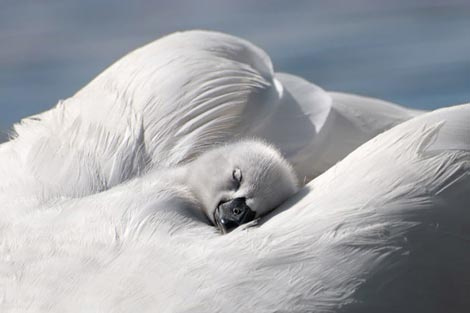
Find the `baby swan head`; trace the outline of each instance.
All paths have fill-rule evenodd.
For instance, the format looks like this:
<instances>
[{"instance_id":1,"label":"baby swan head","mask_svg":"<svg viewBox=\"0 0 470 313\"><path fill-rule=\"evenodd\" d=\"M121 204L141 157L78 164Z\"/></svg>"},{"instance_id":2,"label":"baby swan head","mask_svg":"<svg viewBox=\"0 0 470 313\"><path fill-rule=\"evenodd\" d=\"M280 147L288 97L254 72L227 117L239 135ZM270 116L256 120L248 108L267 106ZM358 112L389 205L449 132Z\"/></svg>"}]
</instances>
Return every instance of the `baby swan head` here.
<instances>
[{"instance_id":1,"label":"baby swan head","mask_svg":"<svg viewBox=\"0 0 470 313\"><path fill-rule=\"evenodd\" d=\"M251 221L271 211L283 202L298 190L296 176L291 166L276 149L260 141L252 140L246 140L214 148L204 153L191 163L189 169L189 181L208 219L224 233L229 232L240 225Z\"/></svg>"}]
</instances>

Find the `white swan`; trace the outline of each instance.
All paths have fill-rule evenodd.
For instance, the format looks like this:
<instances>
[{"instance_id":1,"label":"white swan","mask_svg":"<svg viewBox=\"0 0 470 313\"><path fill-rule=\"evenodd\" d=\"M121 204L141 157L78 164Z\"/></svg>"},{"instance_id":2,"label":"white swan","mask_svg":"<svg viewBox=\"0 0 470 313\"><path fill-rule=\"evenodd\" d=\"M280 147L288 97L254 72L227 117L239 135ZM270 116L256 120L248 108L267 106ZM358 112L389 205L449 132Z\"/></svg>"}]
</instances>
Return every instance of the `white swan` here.
<instances>
[{"instance_id":1,"label":"white swan","mask_svg":"<svg viewBox=\"0 0 470 313\"><path fill-rule=\"evenodd\" d=\"M202 209L210 221L224 233L264 215L278 206L297 191L297 178L289 163L272 147L258 141L249 140L234 143L208 151L199 156L196 160L178 168L169 170L167 172L179 171L181 184L188 186L197 201L196 208Z\"/></svg>"},{"instance_id":2,"label":"white swan","mask_svg":"<svg viewBox=\"0 0 470 313\"><path fill-rule=\"evenodd\" d=\"M467 295L469 278L470 172L470 104L427 113L395 127L371 140L307 185L295 196L255 227L241 227L223 237L197 218L171 209L172 202L162 205L155 178L145 172L175 165L199 155L210 143L226 141L233 130L238 137L258 135L277 144L293 164L298 176L314 176L339 159L351 149L383 130L418 114L389 104L348 95L330 94L293 76L273 75L266 55L249 43L226 35L201 32L190 32L167 37L135 52L114 65L72 98L50 111L17 127L18 138L0 146L0 213L0 278L2 311L209 312L466 312L470 305ZM205 61L221 71L204 72L202 66ZM299 130L298 138L286 129L286 125ZM195 53L194 65L187 50ZM180 98L200 100L188 103Z\"/></svg>"},{"instance_id":3,"label":"white swan","mask_svg":"<svg viewBox=\"0 0 470 313\"><path fill-rule=\"evenodd\" d=\"M205 152L189 163L172 168L156 170L138 179L131 184L126 186L129 190L137 188L142 181L151 181L154 197L160 199L153 202L151 211L145 211L144 214L155 214L154 210L161 208L172 211L177 214L192 216L197 218L204 214L207 220L218 227L222 232L226 233L241 225L252 221L268 213L298 191L296 175L288 162L281 156L277 150L263 142L252 140L245 140L221 146Z\"/></svg>"},{"instance_id":4,"label":"white swan","mask_svg":"<svg viewBox=\"0 0 470 313\"><path fill-rule=\"evenodd\" d=\"M261 226L236 230L222 237L204 222L171 209L173 204L163 206L155 191L155 179L143 180L138 185L126 184L85 198L57 200L32 212L19 212L2 215L1 256L3 294L2 311L36 311L61 312L65 311L148 312L265 312L274 310L296 312L441 312L449 307L454 312L464 312L469 308L468 288L470 251L468 247L470 216L470 148L469 135L470 104L433 112L400 125L367 143L304 188L274 216L263 219Z\"/></svg>"}]
</instances>

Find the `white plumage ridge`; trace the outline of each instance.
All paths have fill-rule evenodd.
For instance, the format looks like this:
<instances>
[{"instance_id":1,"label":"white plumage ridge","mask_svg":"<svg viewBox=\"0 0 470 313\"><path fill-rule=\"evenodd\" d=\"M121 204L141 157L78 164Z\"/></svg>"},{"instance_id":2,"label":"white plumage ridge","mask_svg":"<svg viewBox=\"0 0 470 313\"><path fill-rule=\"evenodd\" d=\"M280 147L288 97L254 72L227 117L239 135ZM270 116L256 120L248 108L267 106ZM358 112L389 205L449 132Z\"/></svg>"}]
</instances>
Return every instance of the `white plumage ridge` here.
<instances>
[{"instance_id":1,"label":"white plumage ridge","mask_svg":"<svg viewBox=\"0 0 470 313\"><path fill-rule=\"evenodd\" d=\"M136 50L113 65L78 93L47 112L16 125L17 137L0 146L0 312L434 312L466 312L470 311L470 103L423 114L381 101L326 91L295 76L274 73L268 55L250 43L228 35L206 32L187 32L169 36ZM291 162L300 179L318 176L258 224L240 227L223 237L210 225L177 209L175 200L155 174L196 157L212 145L234 139L257 136L276 145Z\"/></svg>"}]
</instances>

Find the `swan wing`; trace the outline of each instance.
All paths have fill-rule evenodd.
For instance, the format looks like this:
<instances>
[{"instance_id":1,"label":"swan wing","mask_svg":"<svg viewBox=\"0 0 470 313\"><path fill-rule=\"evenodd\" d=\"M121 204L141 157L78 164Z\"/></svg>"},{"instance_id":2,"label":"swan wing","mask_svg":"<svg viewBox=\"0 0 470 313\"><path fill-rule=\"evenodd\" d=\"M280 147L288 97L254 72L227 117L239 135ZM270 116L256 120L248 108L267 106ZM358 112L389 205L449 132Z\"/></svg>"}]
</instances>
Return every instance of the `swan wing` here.
<instances>
[{"instance_id":1,"label":"swan wing","mask_svg":"<svg viewBox=\"0 0 470 313\"><path fill-rule=\"evenodd\" d=\"M274 72L270 58L264 51L245 40L221 33L204 31L187 31L166 36L132 52L112 65L73 96L60 102L51 110L24 120L15 126L16 135L13 140L0 146L0 172L5 179L0 182L0 189L18 196L42 193L44 199L63 196L79 197L106 190L152 169L171 167L194 158L212 145L244 138L259 137L275 144L292 164L299 178L306 182L323 172L361 144L383 131L415 115L411 111L385 102L352 95L330 93L313 84L293 75Z\"/></svg>"}]
</instances>

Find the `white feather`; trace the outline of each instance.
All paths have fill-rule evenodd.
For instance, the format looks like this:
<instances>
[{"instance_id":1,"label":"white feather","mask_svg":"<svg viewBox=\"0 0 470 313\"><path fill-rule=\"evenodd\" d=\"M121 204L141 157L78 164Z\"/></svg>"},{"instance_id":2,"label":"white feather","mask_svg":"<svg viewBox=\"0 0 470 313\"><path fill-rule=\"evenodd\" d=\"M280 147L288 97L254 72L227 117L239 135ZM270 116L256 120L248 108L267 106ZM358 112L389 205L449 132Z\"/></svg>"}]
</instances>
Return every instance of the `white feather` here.
<instances>
[{"instance_id":1,"label":"white feather","mask_svg":"<svg viewBox=\"0 0 470 313\"><path fill-rule=\"evenodd\" d=\"M219 33L199 31L191 31L170 35L134 51L114 64L72 97L61 102L49 111L24 120L15 126L16 136L1 147L2 158L0 173L4 178L0 183L0 190L10 193L26 191L26 196L40 192L46 199L59 196L79 197L105 190L153 168L171 167L193 158L214 144L245 137L260 137L276 145L291 162L301 180L309 180L326 170L358 146L382 131L414 116L417 112L378 100L349 95L330 94L301 78L286 74L273 74L271 60L261 49L242 39Z\"/></svg>"},{"instance_id":2,"label":"white feather","mask_svg":"<svg viewBox=\"0 0 470 313\"><path fill-rule=\"evenodd\" d=\"M273 74L268 55L246 41L218 33L190 32L169 36L136 51L119 61L73 97L62 102L57 107L17 126L17 138L0 146L0 214L0 307L2 312L424 312L465 312L470 306L468 298L470 251L467 246L470 238L470 103L418 116L370 140L313 181L257 226L241 227L222 237L214 228L178 210L180 200L164 186L169 183L143 173L176 165L195 156L213 144L238 137L258 135L277 145L293 163L298 174L313 177L341 159L345 154L385 129L418 114L390 104L349 95L331 94L297 77ZM297 135L286 127L299 128Z\"/></svg>"}]
</instances>

